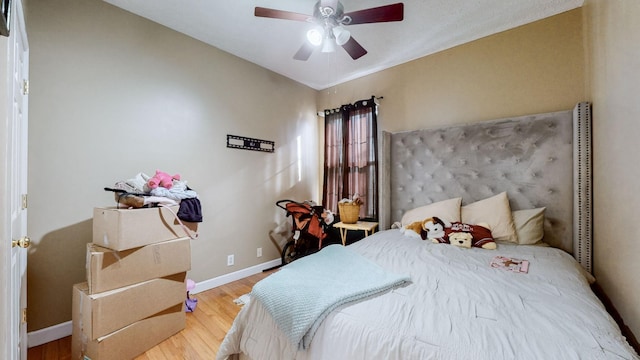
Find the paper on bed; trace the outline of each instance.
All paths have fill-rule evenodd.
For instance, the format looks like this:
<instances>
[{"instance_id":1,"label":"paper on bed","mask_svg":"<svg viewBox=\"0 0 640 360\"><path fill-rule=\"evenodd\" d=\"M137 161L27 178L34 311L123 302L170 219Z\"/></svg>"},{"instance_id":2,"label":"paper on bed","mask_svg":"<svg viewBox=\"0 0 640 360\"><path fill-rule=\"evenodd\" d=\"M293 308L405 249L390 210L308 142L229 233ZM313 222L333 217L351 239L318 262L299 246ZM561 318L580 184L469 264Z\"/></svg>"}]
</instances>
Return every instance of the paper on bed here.
<instances>
[{"instance_id":1,"label":"paper on bed","mask_svg":"<svg viewBox=\"0 0 640 360\"><path fill-rule=\"evenodd\" d=\"M257 283L252 290L252 299L259 300L274 319L278 327L292 343L302 350L307 349L318 327L329 313L338 306L375 295L401 285L410 280L409 276L390 273L371 261L341 245L330 245L317 253L297 260L284 267L279 271Z\"/></svg>"}]
</instances>

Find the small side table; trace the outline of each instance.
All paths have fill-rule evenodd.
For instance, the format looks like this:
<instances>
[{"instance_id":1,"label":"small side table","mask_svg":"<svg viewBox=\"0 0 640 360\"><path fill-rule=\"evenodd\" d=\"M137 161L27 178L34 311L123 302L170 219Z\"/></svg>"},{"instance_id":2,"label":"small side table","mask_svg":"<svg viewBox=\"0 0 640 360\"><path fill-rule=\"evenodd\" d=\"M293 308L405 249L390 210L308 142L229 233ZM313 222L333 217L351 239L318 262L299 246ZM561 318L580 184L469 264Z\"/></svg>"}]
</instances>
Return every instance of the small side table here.
<instances>
[{"instance_id":1,"label":"small side table","mask_svg":"<svg viewBox=\"0 0 640 360\"><path fill-rule=\"evenodd\" d=\"M339 222L333 225L333 227L339 228L342 242L343 246L346 245L346 236L348 230L359 230L365 232L365 237L369 235L369 232L374 233L377 226L378 226L378 222L357 221L356 223L350 224L346 224L342 222Z\"/></svg>"}]
</instances>

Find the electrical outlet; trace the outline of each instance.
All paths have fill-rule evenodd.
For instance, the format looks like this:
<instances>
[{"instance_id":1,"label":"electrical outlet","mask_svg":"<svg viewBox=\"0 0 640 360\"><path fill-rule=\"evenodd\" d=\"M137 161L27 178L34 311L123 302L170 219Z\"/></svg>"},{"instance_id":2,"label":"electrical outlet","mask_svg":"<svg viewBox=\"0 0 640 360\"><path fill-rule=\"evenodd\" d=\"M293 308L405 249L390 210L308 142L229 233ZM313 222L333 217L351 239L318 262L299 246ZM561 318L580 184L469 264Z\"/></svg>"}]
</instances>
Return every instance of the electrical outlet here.
<instances>
[{"instance_id":1,"label":"electrical outlet","mask_svg":"<svg viewBox=\"0 0 640 360\"><path fill-rule=\"evenodd\" d=\"M257 248L257 257L262 257L262 248L260 247L261 248Z\"/></svg>"},{"instance_id":2,"label":"electrical outlet","mask_svg":"<svg viewBox=\"0 0 640 360\"><path fill-rule=\"evenodd\" d=\"M228 255L227 260L227 266L233 266L234 264L234 255L232 254L233 255Z\"/></svg>"}]
</instances>

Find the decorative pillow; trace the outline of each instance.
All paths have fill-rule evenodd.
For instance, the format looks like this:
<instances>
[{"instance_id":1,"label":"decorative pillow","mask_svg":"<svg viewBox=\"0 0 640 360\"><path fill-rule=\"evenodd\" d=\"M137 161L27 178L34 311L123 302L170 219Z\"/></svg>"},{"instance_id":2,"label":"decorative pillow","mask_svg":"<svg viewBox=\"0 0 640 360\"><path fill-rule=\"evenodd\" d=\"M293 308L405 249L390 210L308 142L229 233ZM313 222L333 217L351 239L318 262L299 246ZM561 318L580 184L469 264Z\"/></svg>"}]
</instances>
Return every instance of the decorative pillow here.
<instances>
[{"instance_id":1,"label":"decorative pillow","mask_svg":"<svg viewBox=\"0 0 640 360\"><path fill-rule=\"evenodd\" d=\"M513 219L518 239L518 243L524 245L529 245L536 244L542 241L544 236L544 215L546 208L543 207L534 209L518 210L512 212Z\"/></svg>"},{"instance_id":2,"label":"decorative pillow","mask_svg":"<svg viewBox=\"0 0 640 360\"><path fill-rule=\"evenodd\" d=\"M469 224L475 224L484 223L488 224L493 237L497 241L508 241L514 243L518 243L518 239L513 220L508 198L506 191L499 194L461 207L461 222Z\"/></svg>"},{"instance_id":3,"label":"decorative pillow","mask_svg":"<svg viewBox=\"0 0 640 360\"><path fill-rule=\"evenodd\" d=\"M404 214L401 220L401 226L406 226L417 221L422 221L430 217L438 217L449 222L453 222L460 221L460 207L462 198L453 198L451 199L445 200L416 208L408 211Z\"/></svg>"}]
</instances>

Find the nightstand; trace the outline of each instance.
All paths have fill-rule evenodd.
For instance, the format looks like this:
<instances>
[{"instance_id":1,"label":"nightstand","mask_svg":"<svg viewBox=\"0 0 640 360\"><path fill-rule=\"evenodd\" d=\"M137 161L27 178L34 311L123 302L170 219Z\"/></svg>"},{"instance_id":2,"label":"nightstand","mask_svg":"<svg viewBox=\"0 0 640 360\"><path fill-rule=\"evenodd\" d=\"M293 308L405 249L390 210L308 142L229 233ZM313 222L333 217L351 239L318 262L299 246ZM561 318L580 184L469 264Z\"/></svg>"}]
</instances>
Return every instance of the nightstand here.
<instances>
[{"instance_id":1,"label":"nightstand","mask_svg":"<svg viewBox=\"0 0 640 360\"><path fill-rule=\"evenodd\" d=\"M365 237L369 235L369 233L374 233L377 226L378 226L378 222L357 221L356 223L350 224L346 224L340 221L332 226L340 229L340 233L343 246L346 245L346 236L348 230L359 230L365 232Z\"/></svg>"}]
</instances>

